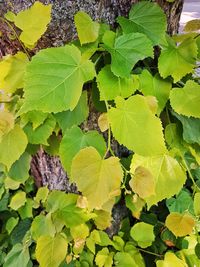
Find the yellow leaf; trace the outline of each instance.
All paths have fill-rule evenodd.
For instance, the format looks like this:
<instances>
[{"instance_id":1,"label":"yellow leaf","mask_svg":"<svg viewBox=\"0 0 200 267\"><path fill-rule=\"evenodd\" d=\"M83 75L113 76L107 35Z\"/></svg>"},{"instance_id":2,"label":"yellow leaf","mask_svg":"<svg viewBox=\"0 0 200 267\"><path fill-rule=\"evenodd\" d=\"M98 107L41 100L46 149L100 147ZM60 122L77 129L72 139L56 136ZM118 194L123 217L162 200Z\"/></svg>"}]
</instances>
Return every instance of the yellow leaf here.
<instances>
[{"instance_id":1,"label":"yellow leaf","mask_svg":"<svg viewBox=\"0 0 200 267\"><path fill-rule=\"evenodd\" d=\"M185 26L184 29L185 32L197 31L200 30L200 19L193 19L195 20L188 21Z\"/></svg>"},{"instance_id":2,"label":"yellow leaf","mask_svg":"<svg viewBox=\"0 0 200 267\"><path fill-rule=\"evenodd\" d=\"M27 55L21 52L16 53L18 54L13 55L9 55L5 57L1 62L0 60L0 87L5 91L9 93L13 93L19 88L23 88L24 86L24 75L27 63L28 63L28 60Z\"/></svg>"},{"instance_id":3,"label":"yellow leaf","mask_svg":"<svg viewBox=\"0 0 200 267\"><path fill-rule=\"evenodd\" d=\"M140 166L136 168L134 175L130 181L129 184L133 191L138 194L141 198L145 198L155 194L155 182L154 178L152 174L147 168Z\"/></svg>"},{"instance_id":4,"label":"yellow leaf","mask_svg":"<svg viewBox=\"0 0 200 267\"><path fill-rule=\"evenodd\" d=\"M98 121L98 125L101 131L101 132L105 132L107 129L108 131L109 125L107 113L103 113L99 116Z\"/></svg>"},{"instance_id":5,"label":"yellow leaf","mask_svg":"<svg viewBox=\"0 0 200 267\"><path fill-rule=\"evenodd\" d=\"M97 216L98 217L94 217L94 222L97 227L97 229L102 230L103 230L109 227L111 224L112 217L110 212L103 210L96 210L95 213Z\"/></svg>"},{"instance_id":6,"label":"yellow leaf","mask_svg":"<svg viewBox=\"0 0 200 267\"><path fill-rule=\"evenodd\" d=\"M187 214L181 214L176 212L172 212L167 216L165 224L166 226L175 236L180 237L185 236L191 234L195 223L194 219L189 215Z\"/></svg>"},{"instance_id":7,"label":"yellow leaf","mask_svg":"<svg viewBox=\"0 0 200 267\"><path fill-rule=\"evenodd\" d=\"M74 182L77 184L78 188L88 200L88 205L89 209L102 209L103 204L114 198L115 196L119 194L120 184L123 177L123 172L118 158L114 157L111 157L107 159L102 159L100 155L94 147L88 147L81 150L74 158L72 162L71 175L73 183Z\"/></svg>"},{"instance_id":8,"label":"yellow leaf","mask_svg":"<svg viewBox=\"0 0 200 267\"><path fill-rule=\"evenodd\" d=\"M177 257L174 253L168 252L165 255L165 256L164 260L159 260L156 262L156 266L159 267L187 267L188 265L183 261Z\"/></svg>"},{"instance_id":9,"label":"yellow leaf","mask_svg":"<svg viewBox=\"0 0 200 267\"><path fill-rule=\"evenodd\" d=\"M1 139L3 135L8 133L10 130L14 128L14 116L9 112L5 110L1 110L3 111L0 111L0 141L1 143Z\"/></svg>"},{"instance_id":10,"label":"yellow leaf","mask_svg":"<svg viewBox=\"0 0 200 267\"><path fill-rule=\"evenodd\" d=\"M48 236L46 235L42 236L41 235L37 241L36 250L36 258L38 261L41 267L59 267L62 262L65 259L67 251L67 245L68 247L67 241L61 234L58 234L54 237Z\"/></svg>"},{"instance_id":11,"label":"yellow leaf","mask_svg":"<svg viewBox=\"0 0 200 267\"><path fill-rule=\"evenodd\" d=\"M31 48L33 48L35 44L46 30L47 26L50 21L51 17L51 5L43 5L41 2L37 1L32 5L32 7L26 10L19 12L16 16L12 18L16 26L22 30L22 32L20 36L20 40L24 43L26 47Z\"/></svg>"}]
</instances>

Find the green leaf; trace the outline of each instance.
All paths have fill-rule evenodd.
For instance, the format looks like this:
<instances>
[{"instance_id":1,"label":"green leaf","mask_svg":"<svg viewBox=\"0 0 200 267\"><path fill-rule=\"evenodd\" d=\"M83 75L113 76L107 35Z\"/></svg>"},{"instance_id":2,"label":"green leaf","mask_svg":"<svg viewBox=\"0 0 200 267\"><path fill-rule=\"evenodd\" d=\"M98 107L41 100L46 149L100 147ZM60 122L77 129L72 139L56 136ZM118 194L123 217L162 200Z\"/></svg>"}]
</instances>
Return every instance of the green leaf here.
<instances>
[{"instance_id":1,"label":"green leaf","mask_svg":"<svg viewBox=\"0 0 200 267\"><path fill-rule=\"evenodd\" d=\"M166 200L166 204L170 212L177 212L182 214L183 213L187 211L188 211L192 214L194 214L193 200L191 195L188 191L184 190L181 190L179 194L178 194L175 199L174 197Z\"/></svg>"},{"instance_id":2,"label":"green leaf","mask_svg":"<svg viewBox=\"0 0 200 267\"><path fill-rule=\"evenodd\" d=\"M111 227L111 223L112 217L110 212L103 210L95 210L94 212L97 217L93 217L95 218L93 219L95 224L97 228L97 229L102 230L103 230L109 227L110 225Z\"/></svg>"},{"instance_id":3,"label":"green leaf","mask_svg":"<svg viewBox=\"0 0 200 267\"><path fill-rule=\"evenodd\" d=\"M11 217L11 219L10 217L6 223L6 229L8 232L9 235L18 223L19 219L18 217L14 218L16 217Z\"/></svg>"},{"instance_id":4,"label":"green leaf","mask_svg":"<svg viewBox=\"0 0 200 267\"><path fill-rule=\"evenodd\" d=\"M129 149L133 150L134 152L144 156L157 155L164 153L166 150L162 131L162 127L160 119L155 116L150 109L144 97L140 95L136 95L131 97L127 100L125 100L120 97L116 98L116 108L111 108L108 113L108 117L111 124L112 133L117 141L121 144L125 145ZM127 136L127 130L129 134Z\"/></svg>"},{"instance_id":5,"label":"green leaf","mask_svg":"<svg viewBox=\"0 0 200 267\"><path fill-rule=\"evenodd\" d=\"M196 42L193 38L189 38L185 40L178 46L177 47L175 43L172 43L168 42L168 46L162 49L161 54L158 60L158 66L161 77L165 78L171 75L174 79L174 83L178 81L187 74L194 71L192 70L195 66L197 55L197 47Z\"/></svg>"},{"instance_id":6,"label":"green leaf","mask_svg":"<svg viewBox=\"0 0 200 267\"><path fill-rule=\"evenodd\" d=\"M123 17L119 17L118 20L119 23L122 28L123 32L127 33L138 32L145 34L151 40L154 45L159 44L164 35L167 28L166 16L163 11L158 4L154 3L150 3L147 1L143 1L141 2L133 5L130 11L129 15L129 19ZM159 19L159 24L158 21L158 17Z\"/></svg>"},{"instance_id":7,"label":"green leaf","mask_svg":"<svg viewBox=\"0 0 200 267\"><path fill-rule=\"evenodd\" d=\"M20 157L11 167L8 173L8 176L12 179L16 181L24 183L29 177L29 173L30 167L31 156L26 152L24 152Z\"/></svg>"},{"instance_id":8,"label":"green leaf","mask_svg":"<svg viewBox=\"0 0 200 267\"><path fill-rule=\"evenodd\" d=\"M31 232L33 239L37 241L39 237L45 235L53 237L54 236L56 232L54 224L53 224L51 216L52 216L51 213L50 213L45 216L41 214L35 217L32 223L31 228Z\"/></svg>"},{"instance_id":9,"label":"green leaf","mask_svg":"<svg viewBox=\"0 0 200 267\"><path fill-rule=\"evenodd\" d=\"M196 42L198 49L198 59L200 59L200 35L197 39L196 37Z\"/></svg>"},{"instance_id":10,"label":"green leaf","mask_svg":"<svg viewBox=\"0 0 200 267\"><path fill-rule=\"evenodd\" d=\"M73 111L65 111L58 113L54 115L57 121L63 132L75 125L79 125L88 117L89 111L88 104L87 91L83 91L82 95L81 96L77 105Z\"/></svg>"},{"instance_id":11,"label":"green leaf","mask_svg":"<svg viewBox=\"0 0 200 267\"><path fill-rule=\"evenodd\" d=\"M29 9L19 12L12 20L17 27L23 31L20 35L20 39L28 48L32 48L46 30L47 26L50 21L51 17L51 5L43 5L40 1L36 1Z\"/></svg>"},{"instance_id":12,"label":"green leaf","mask_svg":"<svg viewBox=\"0 0 200 267\"><path fill-rule=\"evenodd\" d=\"M186 263L177 257L174 253L170 252L167 252L165 255L165 256L164 260L159 260L156 262L156 266L159 267L166 267L170 266L183 267L187 267Z\"/></svg>"},{"instance_id":13,"label":"green leaf","mask_svg":"<svg viewBox=\"0 0 200 267\"><path fill-rule=\"evenodd\" d=\"M2 140L0 143L0 152L1 150L0 157L0 163L2 163L7 166L8 169L10 169L11 165L17 160L18 160L25 150L27 145L27 138L24 132L20 127L20 126L16 124L14 128L7 134L3 136Z\"/></svg>"},{"instance_id":14,"label":"green leaf","mask_svg":"<svg viewBox=\"0 0 200 267\"><path fill-rule=\"evenodd\" d=\"M31 225L31 219L27 218L28 219L22 220L20 221L16 227L15 227L10 236L12 246L13 245L14 245L18 243L21 243L22 242L24 237L29 230Z\"/></svg>"},{"instance_id":15,"label":"green leaf","mask_svg":"<svg viewBox=\"0 0 200 267\"><path fill-rule=\"evenodd\" d=\"M15 93L16 89L23 88L24 86L24 77L25 71L28 61L27 55L21 52L16 53L18 54L13 55L9 55L5 56L1 62L0 60L0 71L1 69L0 76L0 80L1 88L3 88L6 92L11 93Z\"/></svg>"},{"instance_id":16,"label":"green leaf","mask_svg":"<svg viewBox=\"0 0 200 267\"><path fill-rule=\"evenodd\" d=\"M186 175L185 173L177 161L173 158L169 156L164 154L165 155L150 157L144 157L136 155L133 156L131 166L131 173L134 173L136 169L140 166L146 168L152 175L156 184L155 189L155 194L148 197L143 197L147 203L148 207L150 207L163 199L168 198L178 193L181 189L186 180Z\"/></svg>"},{"instance_id":17,"label":"green leaf","mask_svg":"<svg viewBox=\"0 0 200 267\"><path fill-rule=\"evenodd\" d=\"M139 77L140 89L143 94L143 95L148 96L150 95L156 97L156 98L158 102L158 115L162 111L166 104L167 100L168 100L171 88L171 82L164 80L157 74L154 76L152 76L150 72L146 70L144 70L140 76L139 74Z\"/></svg>"},{"instance_id":18,"label":"green leaf","mask_svg":"<svg viewBox=\"0 0 200 267\"><path fill-rule=\"evenodd\" d=\"M44 122L39 126L35 129L33 127L31 124L32 123L27 124L24 128L24 132L25 132L28 138L29 143L32 144L41 144L48 145L48 144L47 140L52 133L56 125L56 122L54 117L50 114Z\"/></svg>"},{"instance_id":19,"label":"green leaf","mask_svg":"<svg viewBox=\"0 0 200 267\"><path fill-rule=\"evenodd\" d=\"M116 98L117 96L121 96L124 98L128 97L134 93L138 87L138 84L137 82L132 75L130 78L121 78L116 76L112 73L109 65L108 65L101 69L101 70L98 74L97 78L97 82L100 93L100 100L112 100Z\"/></svg>"},{"instance_id":20,"label":"green leaf","mask_svg":"<svg viewBox=\"0 0 200 267\"><path fill-rule=\"evenodd\" d=\"M18 209L18 213L20 214L21 219L32 218L33 218L33 205L34 201L30 198L27 198L26 201L25 205L21 207Z\"/></svg>"},{"instance_id":21,"label":"green leaf","mask_svg":"<svg viewBox=\"0 0 200 267\"><path fill-rule=\"evenodd\" d=\"M120 267L140 267L135 260L129 253L123 252L117 252L115 255L114 259L115 261L115 266Z\"/></svg>"},{"instance_id":22,"label":"green leaf","mask_svg":"<svg viewBox=\"0 0 200 267\"><path fill-rule=\"evenodd\" d=\"M137 242L140 247L145 248L149 246L151 246L152 243L155 239L154 230L154 226L151 225L143 222L138 222L140 223L136 223L131 229L130 234L133 239Z\"/></svg>"},{"instance_id":23,"label":"green leaf","mask_svg":"<svg viewBox=\"0 0 200 267\"><path fill-rule=\"evenodd\" d=\"M88 205L89 209L101 209L103 205L111 199L120 194L120 184L122 180L123 176L123 172L118 158L114 157L111 157L105 160L101 157L97 150L93 147L88 147L81 150L74 158L72 162L71 175L71 180L77 184L78 188L88 200Z\"/></svg>"},{"instance_id":24,"label":"green leaf","mask_svg":"<svg viewBox=\"0 0 200 267\"><path fill-rule=\"evenodd\" d=\"M79 39L81 44L90 43L96 41L98 37L99 33L100 26L99 23L93 21L90 16L86 13L82 11L78 11L80 12L77 12L74 18L75 22L75 25L77 29Z\"/></svg>"},{"instance_id":25,"label":"green leaf","mask_svg":"<svg viewBox=\"0 0 200 267\"><path fill-rule=\"evenodd\" d=\"M200 134L199 136L200 128L200 119L196 118L188 117L180 115L176 114L178 113L173 113L173 115L174 115L181 121L183 129L183 138L187 143L192 144L198 143L200 146Z\"/></svg>"},{"instance_id":26,"label":"green leaf","mask_svg":"<svg viewBox=\"0 0 200 267\"><path fill-rule=\"evenodd\" d=\"M20 117L21 119L21 123L23 127L29 123L29 121L32 125L33 130L34 130L41 125L42 125L47 118L49 114L48 113L44 113L40 111L30 111L26 113L21 115Z\"/></svg>"},{"instance_id":27,"label":"green leaf","mask_svg":"<svg viewBox=\"0 0 200 267\"><path fill-rule=\"evenodd\" d=\"M9 203L10 208L14 210L18 210L21 207L26 203L26 196L25 192L21 191L19 191L11 198L10 205Z\"/></svg>"},{"instance_id":28,"label":"green leaf","mask_svg":"<svg viewBox=\"0 0 200 267\"><path fill-rule=\"evenodd\" d=\"M111 239L110 239L106 233L107 232L101 231L93 230L88 238L87 237L86 243L88 248L95 254L95 246L96 244L100 246L106 246L113 245L113 243Z\"/></svg>"},{"instance_id":29,"label":"green leaf","mask_svg":"<svg viewBox=\"0 0 200 267\"><path fill-rule=\"evenodd\" d=\"M196 216L200 216L200 204L199 206L200 200L200 192L197 192L194 197L194 211Z\"/></svg>"},{"instance_id":30,"label":"green leaf","mask_svg":"<svg viewBox=\"0 0 200 267\"><path fill-rule=\"evenodd\" d=\"M46 187L40 187L37 191L37 193L34 199L34 201L36 201L39 205L41 201L42 204L44 204L47 199L49 193L49 189Z\"/></svg>"},{"instance_id":31,"label":"green leaf","mask_svg":"<svg viewBox=\"0 0 200 267\"><path fill-rule=\"evenodd\" d=\"M84 209L77 207L77 203L78 195L74 194L67 194L63 192L56 191L52 191L48 197L47 202L47 211L54 213L54 217L60 219L66 226L67 227L73 227L81 224L89 220L92 216L91 214L87 213Z\"/></svg>"},{"instance_id":32,"label":"green leaf","mask_svg":"<svg viewBox=\"0 0 200 267\"><path fill-rule=\"evenodd\" d=\"M72 45L67 45L63 47L51 48L42 50L33 57L31 62L28 66L26 72L24 92L25 91L24 97L25 97L23 106L19 112L21 114L31 110L39 110L45 112L60 112L68 109L72 110L76 107L81 95L83 84L88 81L93 79L95 73L94 64L88 60L83 60L79 49Z\"/></svg>"},{"instance_id":33,"label":"green leaf","mask_svg":"<svg viewBox=\"0 0 200 267\"><path fill-rule=\"evenodd\" d=\"M18 267L16 266L24 267L28 267L28 265L30 258L28 247L23 247L23 245L18 243L14 246L13 247L6 257L5 259L5 263L4 263L3 267Z\"/></svg>"},{"instance_id":34,"label":"green leaf","mask_svg":"<svg viewBox=\"0 0 200 267\"><path fill-rule=\"evenodd\" d=\"M105 154L106 150L106 145L102 135L101 135L96 131L90 131L86 133L82 132L82 130L78 127L75 126L70 129L66 131L60 145L59 154L61 158L61 161L64 167L68 173L70 173L72 160L77 153L83 148L90 146L91 146L95 147L102 157Z\"/></svg>"},{"instance_id":35,"label":"green leaf","mask_svg":"<svg viewBox=\"0 0 200 267\"><path fill-rule=\"evenodd\" d=\"M55 237L47 236L42 236L37 240L36 251L36 258L38 261L41 267L57 267L61 264L65 257L67 252L67 248L68 246L67 241L61 234L57 234Z\"/></svg>"},{"instance_id":36,"label":"green leaf","mask_svg":"<svg viewBox=\"0 0 200 267\"><path fill-rule=\"evenodd\" d=\"M200 85L189 79L183 88L176 88L171 91L170 96L170 102L173 109L179 114L184 115L189 117L192 116L196 118L200 118L200 107L199 109L200 101Z\"/></svg>"},{"instance_id":37,"label":"green leaf","mask_svg":"<svg viewBox=\"0 0 200 267\"><path fill-rule=\"evenodd\" d=\"M191 234L194 226L195 226L195 222L192 216L191 216L187 214L182 214L175 212L171 212L167 217L165 223L166 226L175 236L180 237L185 236Z\"/></svg>"},{"instance_id":38,"label":"green leaf","mask_svg":"<svg viewBox=\"0 0 200 267\"><path fill-rule=\"evenodd\" d=\"M102 250L98 251L98 253L96 255L95 262L98 267L112 267L113 261L113 254L115 253L109 253L109 252L108 248L103 248Z\"/></svg>"},{"instance_id":39,"label":"green leaf","mask_svg":"<svg viewBox=\"0 0 200 267\"><path fill-rule=\"evenodd\" d=\"M7 134L8 132L14 128L14 118L13 114L5 110L1 110L0 113L0 142L1 142L3 135Z\"/></svg>"},{"instance_id":40,"label":"green leaf","mask_svg":"<svg viewBox=\"0 0 200 267\"><path fill-rule=\"evenodd\" d=\"M178 148L181 152L184 148L183 146L182 133L182 129L180 129L179 125L178 125L175 123L171 123L167 125L165 129L165 140L167 144L168 144L170 148Z\"/></svg>"},{"instance_id":41,"label":"green leaf","mask_svg":"<svg viewBox=\"0 0 200 267\"><path fill-rule=\"evenodd\" d=\"M113 47L109 47L105 45L106 48L111 55L111 70L116 76L125 77L129 78L131 70L138 61L148 57L153 57L153 50L151 42L144 34L138 33L131 33L129 34L124 34L115 39L114 45Z\"/></svg>"}]
</instances>

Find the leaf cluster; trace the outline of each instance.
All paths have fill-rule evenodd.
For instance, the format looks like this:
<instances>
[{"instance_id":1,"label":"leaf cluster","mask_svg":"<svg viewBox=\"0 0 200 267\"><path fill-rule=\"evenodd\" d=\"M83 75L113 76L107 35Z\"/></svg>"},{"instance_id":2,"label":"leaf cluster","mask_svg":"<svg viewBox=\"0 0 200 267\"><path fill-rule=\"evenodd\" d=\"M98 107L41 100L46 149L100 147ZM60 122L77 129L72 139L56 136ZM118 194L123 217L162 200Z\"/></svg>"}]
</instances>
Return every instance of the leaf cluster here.
<instances>
[{"instance_id":1,"label":"leaf cluster","mask_svg":"<svg viewBox=\"0 0 200 267\"><path fill-rule=\"evenodd\" d=\"M147 1L143 1L132 6L128 18L120 17L116 20L120 26L115 30L103 23L95 22L85 13L81 11L76 14L74 19L79 39L60 47L43 49L31 57L35 45L46 29L51 17L51 6L37 2L30 8L17 14L9 12L1 20L13 29L17 27L21 33L15 36L25 49L14 55L8 55L0 61L0 101L3 105L0 112L0 265L4 267L18 266L23 267L39 266L43 267L88 266L108 267L183 266L200 266L200 207L200 87L199 76L195 73L200 57L199 21L190 22L186 25L184 34L170 37L166 33L167 24L165 14L157 4ZM36 188L34 179L30 174L30 161L39 149L59 157L70 181L76 184L80 194L67 193L54 190L50 191L47 187ZM120 223L119 231L111 237L108 233L113 222L112 213L117 205L126 207L127 214ZM98 126L89 131L86 126L88 117L96 110ZM114 142L127 148L128 154L117 154L113 147Z\"/></svg>"}]
</instances>

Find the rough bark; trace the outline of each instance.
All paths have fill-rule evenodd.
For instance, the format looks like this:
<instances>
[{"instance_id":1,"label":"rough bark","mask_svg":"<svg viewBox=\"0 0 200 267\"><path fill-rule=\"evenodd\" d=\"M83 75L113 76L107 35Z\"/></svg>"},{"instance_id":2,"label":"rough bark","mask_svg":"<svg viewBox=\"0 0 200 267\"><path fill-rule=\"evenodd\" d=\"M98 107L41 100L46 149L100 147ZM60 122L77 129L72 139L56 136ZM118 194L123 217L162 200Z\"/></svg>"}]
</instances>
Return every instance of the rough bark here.
<instances>
[{"instance_id":1,"label":"rough bark","mask_svg":"<svg viewBox=\"0 0 200 267\"><path fill-rule=\"evenodd\" d=\"M137 2L140 0L56 0L42 0L40 1L46 4L52 3L52 20L45 34L38 43L36 50L51 46L60 46L77 37L76 34L73 18L75 13L79 10L85 10L94 20L107 22L115 28L115 18L121 15L127 16L132 4ZM36 155L32 157L31 168L31 173L35 178L36 186L47 185L51 191L53 189L63 190L67 192L78 192L75 186L70 184L67 175L64 171L58 157L52 157L47 155L41 148ZM166 0L156 0L166 13L168 21L168 31L171 35L178 31L180 17L184 0L177 0L173 3L166 2ZM0 39L0 57L9 53L15 53L19 50L21 50L20 44L16 41L11 41L9 37L10 29L0 21L0 31L2 32L2 36ZM6 0L2 2L0 0L0 17L9 10L15 12L25 9L33 4L35 0ZM108 232L111 236L118 231L121 220L127 212L124 208L117 205L117 207L113 212L113 223ZM97 123L98 113L90 106L91 111L89 119L84 125L85 130L97 129ZM123 148L117 149L118 155L123 152Z\"/></svg>"}]
</instances>

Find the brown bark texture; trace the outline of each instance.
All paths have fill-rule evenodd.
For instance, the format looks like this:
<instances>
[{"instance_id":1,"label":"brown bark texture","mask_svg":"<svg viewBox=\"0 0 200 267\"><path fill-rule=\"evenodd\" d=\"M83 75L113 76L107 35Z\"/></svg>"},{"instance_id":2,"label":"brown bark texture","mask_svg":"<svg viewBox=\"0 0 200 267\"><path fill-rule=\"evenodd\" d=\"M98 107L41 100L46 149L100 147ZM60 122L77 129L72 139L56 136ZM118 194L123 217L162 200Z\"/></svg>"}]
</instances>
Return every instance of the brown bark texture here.
<instances>
[{"instance_id":1,"label":"brown bark texture","mask_svg":"<svg viewBox=\"0 0 200 267\"><path fill-rule=\"evenodd\" d=\"M121 16L127 16L132 4L139 2L139 0L39 0L45 4L52 3L52 19L47 31L39 41L37 46L33 54L38 50L43 48L63 45L76 38L76 32L73 18L77 11L82 10L88 13L94 20L107 22L114 27L116 26L115 21L116 17ZM41 147L37 154L33 156L31 164L31 173L35 180L36 186L39 187L43 185L48 187L51 190L55 189L70 192L78 193L76 186L69 183L69 180L61 164L59 157L51 156L44 152ZM156 0L166 13L168 21L168 33L173 34L178 32L179 22L184 0L176 0L172 3L170 3L165 0ZM10 40L11 31L0 19L0 31L2 34L0 38L0 58L5 55L10 53L12 54L22 49L17 40ZM8 11L12 11L16 13L31 6L36 0L0 0L0 16L2 16ZM118 231L119 226L121 219L125 216L126 212L123 207L118 204L113 212L113 223L108 232L112 235ZM94 111L92 106L90 106L90 114L87 122L82 126L86 130L90 130L97 129L98 112ZM125 149L114 142L114 149L119 156L124 153L128 153Z\"/></svg>"}]
</instances>

